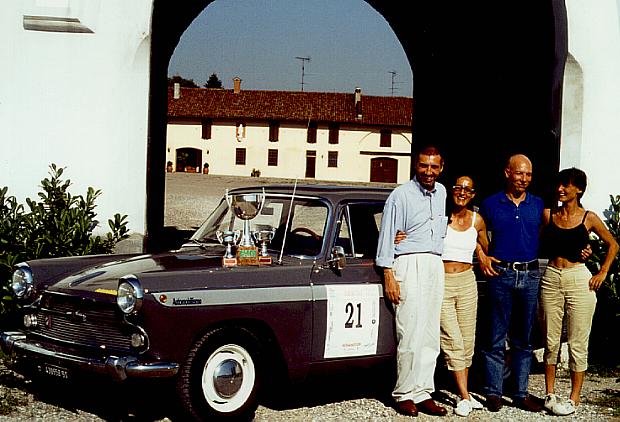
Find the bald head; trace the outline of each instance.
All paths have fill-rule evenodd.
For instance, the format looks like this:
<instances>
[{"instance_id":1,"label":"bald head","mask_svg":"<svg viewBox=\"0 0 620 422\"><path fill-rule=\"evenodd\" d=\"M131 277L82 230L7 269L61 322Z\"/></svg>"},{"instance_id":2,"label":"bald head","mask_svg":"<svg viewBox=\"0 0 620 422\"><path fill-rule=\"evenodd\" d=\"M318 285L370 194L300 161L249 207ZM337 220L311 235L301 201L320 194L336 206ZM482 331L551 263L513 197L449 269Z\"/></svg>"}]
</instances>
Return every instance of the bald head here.
<instances>
[{"instance_id":1,"label":"bald head","mask_svg":"<svg viewBox=\"0 0 620 422\"><path fill-rule=\"evenodd\" d=\"M528 157L522 154L515 154L510 157L507 163L506 169L514 169L519 168L519 167L524 165L529 167L531 173L532 165L532 164Z\"/></svg>"},{"instance_id":2,"label":"bald head","mask_svg":"<svg viewBox=\"0 0 620 422\"><path fill-rule=\"evenodd\" d=\"M528 157L522 154L515 154L509 158L505 171L505 175L507 182L507 190L513 197L517 198L524 195L532 179L532 164Z\"/></svg>"}]
</instances>

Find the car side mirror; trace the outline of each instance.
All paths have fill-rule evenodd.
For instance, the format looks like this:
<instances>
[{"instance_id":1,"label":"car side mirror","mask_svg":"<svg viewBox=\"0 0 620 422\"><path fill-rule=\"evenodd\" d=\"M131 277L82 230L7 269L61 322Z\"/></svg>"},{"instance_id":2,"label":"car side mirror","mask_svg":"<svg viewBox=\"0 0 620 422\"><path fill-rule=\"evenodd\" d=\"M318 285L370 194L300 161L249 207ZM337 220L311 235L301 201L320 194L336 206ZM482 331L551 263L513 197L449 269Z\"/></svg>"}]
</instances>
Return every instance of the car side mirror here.
<instances>
[{"instance_id":1,"label":"car side mirror","mask_svg":"<svg viewBox=\"0 0 620 422\"><path fill-rule=\"evenodd\" d=\"M334 246L332 249L330 258L328 262L331 268L338 270L343 269L346 265L346 259L344 249L342 246Z\"/></svg>"}]
</instances>

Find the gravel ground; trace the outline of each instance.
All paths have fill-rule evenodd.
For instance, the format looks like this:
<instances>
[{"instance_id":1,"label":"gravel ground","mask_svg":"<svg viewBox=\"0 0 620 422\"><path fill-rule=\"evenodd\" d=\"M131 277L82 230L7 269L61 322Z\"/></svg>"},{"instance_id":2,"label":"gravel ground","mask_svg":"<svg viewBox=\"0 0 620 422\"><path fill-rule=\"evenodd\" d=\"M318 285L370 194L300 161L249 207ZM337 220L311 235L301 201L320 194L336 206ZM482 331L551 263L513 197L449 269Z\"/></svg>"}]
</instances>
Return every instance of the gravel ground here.
<instances>
[{"instance_id":1,"label":"gravel ground","mask_svg":"<svg viewBox=\"0 0 620 422\"><path fill-rule=\"evenodd\" d=\"M25 421L172 421L169 390L160 386L148 387L141 385L102 385L86 382L75 385L56 385L36 382L17 374L0 364L0 420ZM258 408L254 421L324 421L339 420L397 421L409 419L393 411L389 398L390 386L375 374L361 373L355 380L312 380L292 390L288 388L286 397L274 398ZM278 182L293 183L292 180L230 177L195 174L173 174L167 176L165 225L184 230L192 229L200 224L217 203L227 188L243 185ZM524 421L549 420L620 421L620 383L616 377L604 377L588 374L583 388L582 403L575 414L561 419L542 413L531 413L506 405L497 413L480 410L471 413L468 420L501 420ZM437 380L437 401L449 409L449 415L440 420L463 420L452 413L455 397L451 391L451 383L446 378ZM541 398L544 393L544 375L538 370L530 376L530 393ZM556 392L564 398L570 392L570 381L564 373L557 381ZM421 414L419 420L441 419Z\"/></svg>"}]
</instances>

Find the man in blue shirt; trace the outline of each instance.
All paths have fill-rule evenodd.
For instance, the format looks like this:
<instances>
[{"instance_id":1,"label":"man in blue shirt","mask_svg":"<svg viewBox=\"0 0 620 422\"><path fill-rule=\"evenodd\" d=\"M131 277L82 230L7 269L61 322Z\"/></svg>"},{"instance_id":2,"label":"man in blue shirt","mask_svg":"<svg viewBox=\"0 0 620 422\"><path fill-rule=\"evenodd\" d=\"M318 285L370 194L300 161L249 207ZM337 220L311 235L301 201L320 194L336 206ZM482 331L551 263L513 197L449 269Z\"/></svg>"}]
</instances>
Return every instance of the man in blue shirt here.
<instances>
[{"instance_id":1,"label":"man in blue shirt","mask_svg":"<svg viewBox=\"0 0 620 422\"><path fill-rule=\"evenodd\" d=\"M505 169L506 190L491 196L483 201L480 210L490 234L489 256L479 256L482 272L489 277L488 288L491 309L490 322L491 327L489 342L483 349L483 357L485 365L485 390L487 408L493 412L500 411L502 404L506 341L508 337L511 351L511 373L516 377L513 404L522 409L535 412L542 410L542 405L533 400L527 392L532 354L530 334L536 315L540 275L538 264L539 235L544 207L542 200L526 191L532 179L532 163L524 154L511 156Z\"/></svg>"},{"instance_id":2,"label":"man in blue shirt","mask_svg":"<svg viewBox=\"0 0 620 422\"><path fill-rule=\"evenodd\" d=\"M444 269L441 257L447 225L445 210L446 192L445 187L435 181L443 169L443 159L436 147L427 147L417 154L414 167L415 175L413 179L397 187L388 198L384 208L376 260L376 264L383 269L385 295L395 306L395 316L397 340L397 381L392 394L396 402L396 411L409 416L418 416L418 410L433 415L443 416L448 412L433 401L430 394L434 391L434 373L436 360L440 349L440 312L444 289ZM406 232L406 238L397 245L393 242L397 231Z\"/></svg>"}]
</instances>

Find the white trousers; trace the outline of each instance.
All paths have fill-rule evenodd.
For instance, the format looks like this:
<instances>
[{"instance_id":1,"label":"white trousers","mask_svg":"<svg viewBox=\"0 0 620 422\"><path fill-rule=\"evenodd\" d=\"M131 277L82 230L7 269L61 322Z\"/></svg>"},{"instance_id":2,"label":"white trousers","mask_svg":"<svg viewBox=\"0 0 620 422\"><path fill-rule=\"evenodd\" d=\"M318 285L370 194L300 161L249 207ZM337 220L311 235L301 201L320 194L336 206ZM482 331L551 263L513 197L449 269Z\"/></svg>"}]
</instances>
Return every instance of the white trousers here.
<instances>
[{"instance_id":1,"label":"white trousers","mask_svg":"<svg viewBox=\"0 0 620 422\"><path fill-rule=\"evenodd\" d=\"M400 302L395 308L396 331L398 344L397 349L397 381L392 394L396 401L412 400L416 403L429 399L434 389L434 373L437 359L440 349L440 322L441 308L444 292L444 268L440 256L431 254L410 254L396 258L393 268L395 279L400 283Z\"/></svg>"}]
</instances>

